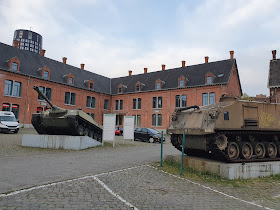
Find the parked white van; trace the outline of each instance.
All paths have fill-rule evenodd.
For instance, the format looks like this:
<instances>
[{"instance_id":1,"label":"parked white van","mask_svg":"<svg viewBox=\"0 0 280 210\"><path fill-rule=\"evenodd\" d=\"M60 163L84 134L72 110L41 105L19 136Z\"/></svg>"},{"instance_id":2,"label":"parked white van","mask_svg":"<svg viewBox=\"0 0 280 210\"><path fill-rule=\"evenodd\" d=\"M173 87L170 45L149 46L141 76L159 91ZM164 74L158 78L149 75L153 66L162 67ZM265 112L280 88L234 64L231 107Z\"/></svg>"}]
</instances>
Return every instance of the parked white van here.
<instances>
[{"instance_id":1,"label":"parked white van","mask_svg":"<svg viewBox=\"0 0 280 210\"><path fill-rule=\"evenodd\" d=\"M0 132L6 132L10 131L11 132L18 133L19 129L19 125L18 121L15 117L14 113L12 112L4 111L0 111Z\"/></svg>"}]
</instances>

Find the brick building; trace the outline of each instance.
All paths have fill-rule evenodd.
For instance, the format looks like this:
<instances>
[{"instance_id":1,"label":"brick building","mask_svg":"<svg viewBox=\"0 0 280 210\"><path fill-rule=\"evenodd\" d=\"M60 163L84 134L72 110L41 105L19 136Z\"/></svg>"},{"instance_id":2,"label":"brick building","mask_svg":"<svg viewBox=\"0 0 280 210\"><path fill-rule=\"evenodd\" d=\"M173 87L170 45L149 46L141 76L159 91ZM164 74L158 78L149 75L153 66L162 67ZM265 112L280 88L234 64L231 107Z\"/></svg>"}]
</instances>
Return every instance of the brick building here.
<instances>
[{"instance_id":1,"label":"brick building","mask_svg":"<svg viewBox=\"0 0 280 210\"><path fill-rule=\"evenodd\" d=\"M117 113L117 119L116 125L123 125L123 116L128 115L135 115L135 126L149 127L160 129L166 129L169 124L171 116L175 108L184 107L194 105L204 105L218 102L220 97L225 94L229 96L241 97L242 92L236 60L234 58L234 52L230 50L230 59L214 62L208 62L209 57L205 57L205 63L191 66L186 66L185 60L180 67L166 70L163 64L161 70L149 73L147 68L144 68L143 74L135 75L130 70L128 76L113 79L87 71L84 64L79 68L67 64L67 58L64 57L62 63L45 57L45 50L41 50L41 54L37 54L21 50L15 47L0 43L0 105L2 105L2 110L9 110L15 112L21 124L28 125L31 123L31 114L46 109L46 101L45 103L32 88L35 84L45 93L52 103L60 107L68 109L75 109L80 108L85 112L92 116L98 123L102 124L102 118L104 113Z\"/></svg>"}]
</instances>

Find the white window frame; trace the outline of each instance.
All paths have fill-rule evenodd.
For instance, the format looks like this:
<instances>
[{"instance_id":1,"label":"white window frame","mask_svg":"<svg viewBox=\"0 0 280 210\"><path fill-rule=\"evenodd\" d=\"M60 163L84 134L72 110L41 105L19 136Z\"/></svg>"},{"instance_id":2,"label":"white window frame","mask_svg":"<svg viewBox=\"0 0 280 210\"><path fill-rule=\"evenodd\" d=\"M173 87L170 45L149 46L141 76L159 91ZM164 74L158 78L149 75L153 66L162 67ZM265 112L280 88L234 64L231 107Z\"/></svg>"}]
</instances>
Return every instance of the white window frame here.
<instances>
[{"instance_id":1,"label":"white window frame","mask_svg":"<svg viewBox=\"0 0 280 210\"><path fill-rule=\"evenodd\" d=\"M152 127L162 127L162 114L152 114ZM153 123L153 116L157 116L156 117L155 120L156 118L155 126ZM161 116L161 125L159 125L159 116Z\"/></svg>"},{"instance_id":2,"label":"white window frame","mask_svg":"<svg viewBox=\"0 0 280 210\"><path fill-rule=\"evenodd\" d=\"M202 104L203 106L211 104L215 104L216 102L215 98L216 96L215 92L210 92L206 93L202 93ZM214 103L209 103L211 102L210 98L211 100L211 97L213 97L213 95L211 96L209 95L213 94L214 94ZM207 95L207 103L204 103L204 94Z\"/></svg>"},{"instance_id":3,"label":"white window frame","mask_svg":"<svg viewBox=\"0 0 280 210\"><path fill-rule=\"evenodd\" d=\"M133 108L132 106L133 110L141 110L142 108L142 100L143 99L139 98L133 98ZM136 108L134 108L134 99L136 100ZM139 106L139 99L140 99L141 103L140 101L140 109Z\"/></svg>"},{"instance_id":4,"label":"white window frame","mask_svg":"<svg viewBox=\"0 0 280 210\"><path fill-rule=\"evenodd\" d=\"M175 98L175 107L178 108L187 107L187 99L187 95L183 94L184 95L176 95ZM183 105L183 96L185 96L186 98L186 103L184 107ZM180 100L179 104L180 103L178 107L177 104L177 96L179 96L179 102Z\"/></svg>"},{"instance_id":5,"label":"white window frame","mask_svg":"<svg viewBox=\"0 0 280 210\"><path fill-rule=\"evenodd\" d=\"M158 97L153 97L152 101L153 99L153 109L162 109L163 105L163 97L161 96L156 96ZM157 106L159 105L159 98L161 98L161 107ZM156 98L156 107L154 107L154 98Z\"/></svg>"}]
</instances>

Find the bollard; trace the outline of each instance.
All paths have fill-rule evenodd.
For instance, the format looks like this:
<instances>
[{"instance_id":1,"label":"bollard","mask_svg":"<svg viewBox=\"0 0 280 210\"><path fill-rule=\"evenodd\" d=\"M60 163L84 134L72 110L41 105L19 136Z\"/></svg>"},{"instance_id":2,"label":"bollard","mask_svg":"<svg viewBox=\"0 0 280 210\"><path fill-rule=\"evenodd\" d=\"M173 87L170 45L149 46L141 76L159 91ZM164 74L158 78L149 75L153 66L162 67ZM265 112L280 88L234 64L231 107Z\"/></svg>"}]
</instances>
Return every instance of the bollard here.
<instances>
[{"instance_id":1,"label":"bollard","mask_svg":"<svg viewBox=\"0 0 280 210\"><path fill-rule=\"evenodd\" d=\"M160 165L162 168L162 163L163 149L163 130L161 133L161 161Z\"/></svg>"},{"instance_id":2,"label":"bollard","mask_svg":"<svg viewBox=\"0 0 280 210\"><path fill-rule=\"evenodd\" d=\"M181 165L180 175L182 175L183 167L184 152L185 142L185 132L184 130L183 136L183 140L182 144L183 142L182 147L182 152Z\"/></svg>"}]
</instances>

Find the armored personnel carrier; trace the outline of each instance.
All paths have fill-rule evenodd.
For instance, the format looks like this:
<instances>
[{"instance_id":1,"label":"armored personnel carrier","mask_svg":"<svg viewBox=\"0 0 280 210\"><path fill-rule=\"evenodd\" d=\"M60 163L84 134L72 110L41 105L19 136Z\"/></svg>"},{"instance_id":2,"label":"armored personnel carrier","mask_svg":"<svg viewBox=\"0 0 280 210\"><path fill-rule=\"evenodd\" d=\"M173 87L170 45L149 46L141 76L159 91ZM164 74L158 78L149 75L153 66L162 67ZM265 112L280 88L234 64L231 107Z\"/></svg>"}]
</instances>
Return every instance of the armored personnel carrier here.
<instances>
[{"instance_id":1,"label":"armored personnel carrier","mask_svg":"<svg viewBox=\"0 0 280 210\"><path fill-rule=\"evenodd\" d=\"M222 97L218 103L199 107L195 106L188 107L175 110L172 117L172 121L167 131L171 136L171 142L175 148L182 151L182 146L183 132L185 131L186 136L184 152L190 155L194 155L209 154L225 162L246 162L280 160L280 105L276 104L239 100L235 98L227 97Z\"/></svg>"},{"instance_id":2,"label":"armored personnel carrier","mask_svg":"<svg viewBox=\"0 0 280 210\"><path fill-rule=\"evenodd\" d=\"M53 105L47 97L41 92L37 86L34 86L33 89L38 92L39 95L46 100L46 101L52 108L41 113L32 114L31 122L34 127L39 134L65 135L82 136L88 136L102 142L102 126L96 122L87 114L81 110L71 110L61 108Z\"/></svg>"}]
</instances>

